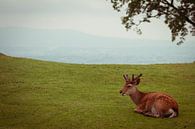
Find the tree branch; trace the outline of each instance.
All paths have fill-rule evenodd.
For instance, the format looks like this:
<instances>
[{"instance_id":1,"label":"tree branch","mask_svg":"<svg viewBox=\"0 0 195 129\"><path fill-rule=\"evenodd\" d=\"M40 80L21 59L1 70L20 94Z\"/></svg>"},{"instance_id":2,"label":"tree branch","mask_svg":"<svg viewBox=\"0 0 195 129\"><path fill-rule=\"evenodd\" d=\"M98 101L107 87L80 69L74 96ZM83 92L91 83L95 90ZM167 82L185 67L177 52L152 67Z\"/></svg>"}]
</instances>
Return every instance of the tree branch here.
<instances>
[{"instance_id":1,"label":"tree branch","mask_svg":"<svg viewBox=\"0 0 195 129\"><path fill-rule=\"evenodd\" d=\"M191 20L182 12L176 7L174 6L172 2L174 1L172 0L171 1L171 3L170 3L166 0L165 0L166 4L176 10L182 17L186 19L187 22L194 26L195 26L195 22L194 22Z\"/></svg>"},{"instance_id":2,"label":"tree branch","mask_svg":"<svg viewBox=\"0 0 195 129\"><path fill-rule=\"evenodd\" d=\"M173 5L174 0L171 0L171 4Z\"/></svg>"}]
</instances>

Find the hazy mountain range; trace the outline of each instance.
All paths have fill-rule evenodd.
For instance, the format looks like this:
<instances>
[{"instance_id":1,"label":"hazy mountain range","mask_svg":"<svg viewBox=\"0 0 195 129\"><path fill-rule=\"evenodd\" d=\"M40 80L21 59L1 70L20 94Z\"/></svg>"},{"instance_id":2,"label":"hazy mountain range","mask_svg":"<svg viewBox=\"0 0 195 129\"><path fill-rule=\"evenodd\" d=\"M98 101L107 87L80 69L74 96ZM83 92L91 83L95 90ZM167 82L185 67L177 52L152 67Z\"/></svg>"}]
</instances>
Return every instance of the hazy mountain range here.
<instances>
[{"instance_id":1,"label":"hazy mountain range","mask_svg":"<svg viewBox=\"0 0 195 129\"><path fill-rule=\"evenodd\" d=\"M143 64L166 63L182 63L193 62L195 59L195 43L192 41L188 41L182 45L178 46L173 43L169 41L145 40L137 40L127 39L108 37L103 37L91 35L71 30L53 30L41 29L19 28L0 28L0 52L13 56L28 57L32 58L70 63L102 64Z\"/></svg>"}]
</instances>

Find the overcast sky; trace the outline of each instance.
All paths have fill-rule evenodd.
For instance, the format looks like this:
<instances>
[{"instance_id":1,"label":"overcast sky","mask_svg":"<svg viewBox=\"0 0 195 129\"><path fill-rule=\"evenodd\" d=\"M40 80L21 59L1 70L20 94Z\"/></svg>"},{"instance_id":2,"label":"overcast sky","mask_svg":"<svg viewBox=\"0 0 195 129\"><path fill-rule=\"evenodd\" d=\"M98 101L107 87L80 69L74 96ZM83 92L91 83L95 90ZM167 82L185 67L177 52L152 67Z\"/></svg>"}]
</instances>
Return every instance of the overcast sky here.
<instances>
[{"instance_id":1,"label":"overcast sky","mask_svg":"<svg viewBox=\"0 0 195 129\"><path fill-rule=\"evenodd\" d=\"M143 33L141 36L136 34L136 32L132 31L127 32L124 27L121 23L120 17L121 15L117 12L113 10L112 5L109 0L108 1L104 0L0 0L0 27L28 27L33 28L56 29L69 29L87 33L90 34L108 37L121 37L135 39L139 38L140 39L150 39L171 40L170 31L166 25L161 20L156 20L150 24L146 24L142 25Z\"/></svg>"}]
</instances>

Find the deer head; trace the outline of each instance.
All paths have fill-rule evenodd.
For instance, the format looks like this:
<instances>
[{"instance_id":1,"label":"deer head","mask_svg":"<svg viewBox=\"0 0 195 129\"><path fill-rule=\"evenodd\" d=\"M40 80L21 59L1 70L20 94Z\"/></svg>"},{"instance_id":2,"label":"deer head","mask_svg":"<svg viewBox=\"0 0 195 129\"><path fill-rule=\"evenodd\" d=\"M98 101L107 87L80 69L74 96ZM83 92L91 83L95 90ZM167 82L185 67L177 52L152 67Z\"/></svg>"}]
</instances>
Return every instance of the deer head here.
<instances>
[{"instance_id":1,"label":"deer head","mask_svg":"<svg viewBox=\"0 0 195 129\"><path fill-rule=\"evenodd\" d=\"M136 90L136 86L140 83L140 77L143 75L141 74L136 77L135 77L133 73L132 78L131 80L128 75L128 74L124 75L123 75L125 82L124 86L123 87L120 91L120 94L124 96L125 95L130 95L136 92L137 88Z\"/></svg>"}]
</instances>

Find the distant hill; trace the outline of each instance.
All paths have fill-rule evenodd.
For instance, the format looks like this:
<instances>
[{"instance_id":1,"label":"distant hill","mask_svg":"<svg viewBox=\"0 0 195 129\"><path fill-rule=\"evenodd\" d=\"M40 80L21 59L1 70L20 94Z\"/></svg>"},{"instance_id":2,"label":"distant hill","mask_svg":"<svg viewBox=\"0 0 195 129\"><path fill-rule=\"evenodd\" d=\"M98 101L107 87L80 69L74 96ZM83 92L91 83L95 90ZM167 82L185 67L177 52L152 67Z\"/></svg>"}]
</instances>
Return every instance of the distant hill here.
<instances>
[{"instance_id":1,"label":"distant hill","mask_svg":"<svg viewBox=\"0 0 195 129\"><path fill-rule=\"evenodd\" d=\"M0 56L8 56L6 55L5 54L0 52Z\"/></svg>"},{"instance_id":2,"label":"distant hill","mask_svg":"<svg viewBox=\"0 0 195 129\"><path fill-rule=\"evenodd\" d=\"M0 28L0 52L6 53L10 55L22 57L28 57L38 59L53 61L72 63L89 64L145 64L168 63L187 63L195 61L195 45L192 41L188 41L188 42L179 46L174 44L169 41L151 40L144 39L140 40L126 39L122 38L106 37L97 36L71 30L53 30L41 29L19 28Z\"/></svg>"}]
</instances>

